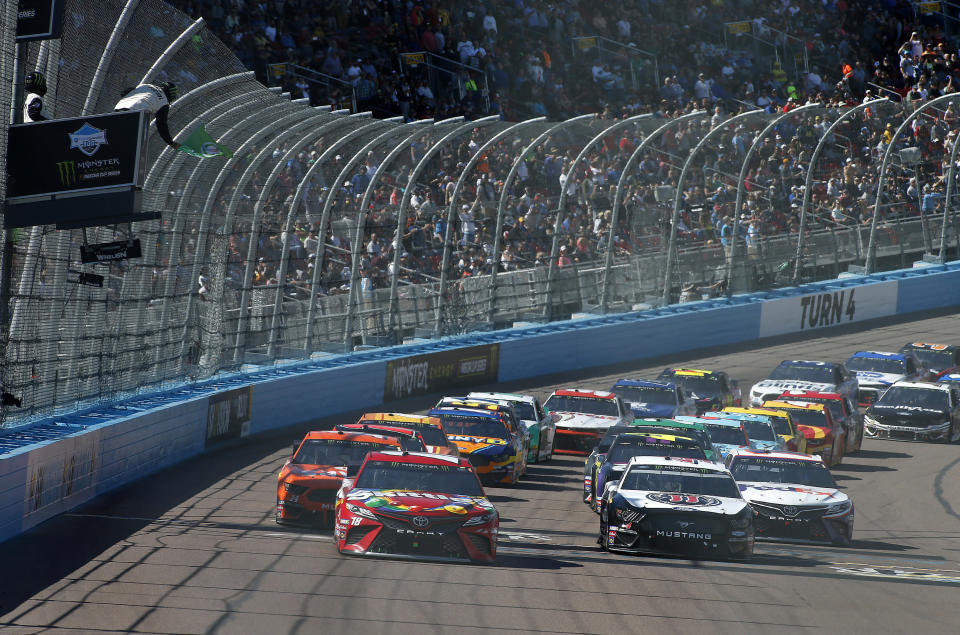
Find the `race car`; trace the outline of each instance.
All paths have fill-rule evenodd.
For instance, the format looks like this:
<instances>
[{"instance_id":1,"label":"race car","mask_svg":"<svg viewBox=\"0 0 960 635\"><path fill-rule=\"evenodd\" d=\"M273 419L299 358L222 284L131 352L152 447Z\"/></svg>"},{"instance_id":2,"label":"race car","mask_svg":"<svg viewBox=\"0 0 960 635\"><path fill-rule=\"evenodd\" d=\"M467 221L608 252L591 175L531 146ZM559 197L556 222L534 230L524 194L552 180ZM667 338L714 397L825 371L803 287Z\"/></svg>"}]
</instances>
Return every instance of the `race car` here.
<instances>
[{"instance_id":1,"label":"race car","mask_svg":"<svg viewBox=\"0 0 960 635\"><path fill-rule=\"evenodd\" d=\"M715 415L720 418L731 419L742 423L749 439L751 448L762 450L786 450L786 444L777 432L774 426L772 417L766 415L749 413L719 411L721 412L705 414L704 418L710 418Z\"/></svg>"},{"instance_id":2,"label":"race car","mask_svg":"<svg viewBox=\"0 0 960 635\"><path fill-rule=\"evenodd\" d=\"M862 351L854 353L845 363L848 370L854 371L858 381L858 405L866 408L877 400L890 385L899 381L925 380L929 378L929 372L923 364L917 360L913 353L900 353Z\"/></svg>"},{"instance_id":3,"label":"race car","mask_svg":"<svg viewBox=\"0 0 960 635\"><path fill-rule=\"evenodd\" d=\"M936 379L937 383L941 383L945 384L952 383L956 383L960 386L960 372L943 372L942 374L938 375Z\"/></svg>"},{"instance_id":4,"label":"race car","mask_svg":"<svg viewBox=\"0 0 960 635\"><path fill-rule=\"evenodd\" d=\"M755 384L750 391L750 402L752 406L761 406L763 402L777 399L785 390L804 390L822 392L836 392L856 400L858 386L856 375L848 371L842 363L796 360L784 360L773 370L767 378Z\"/></svg>"},{"instance_id":5,"label":"race car","mask_svg":"<svg viewBox=\"0 0 960 635\"><path fill-rule=\"evenodd\" d=\"M481 409L505 413L506 421L511 433L519 437L524 447L524 458L521 475L526 472L527 461L526 457L529 452L530 442L530 434L527 428L521 421L514 408L508 401L488 399L469 399L465 397L443 397L435 407L459 407Z\"/></svg>"},{"instance_id":6,"label":"race car","mask_svg":"<svg viewBox=\"0 0 960 635\"><path fill-rule=\"evenodd\" d=\"M435 417L401 413L365 413L358 419L357 424L384 424L396 427L410 428L419 432L426 446L426 450L431 453L455 456L459 455L458 449L446 436L440 420Z\"/></svg>"},{"instance_id":7,"label":"race car","mask_svg":"<svg viewBox=\"0 0 960 635\"><path fill-rule=\"evenodd\" d=\"M562 454L588 455L606 430L613 425L628 424L634 419L629 409L620 397L611 392L580 389L559 389L551 394L543 406L550 415L556 415L557 434L554 452Z\"/></svg>"},{"instance_id":8,"label":"race car","mask_svg":"<svg viewBox=\"0 0 960 635\"><path fill-rule=\"evenodd\" d=\"M629 379L620 379L615 382L610 391L620 396L630 409L635 418L652 417L672 417L678 415L696 415L696 406L693 401L685 396L684 390L672 382Z\"/></svg>"},{"instance_id":9,"label":"race car","mask_svg":"<svg viewBox=\"0 0 960 635\"><path fill-rule=\"evenodd\" d=\"M846 446L843 451L845 455L861 450L864 431L863 416L854 403L848 398L838 393L826 393L811 391L793 390L795 391L787 391L780 396L780 400L819 403L827 405L833 419L839 422L846 431Z\"/></svg>"},{"instance_id":10,"label":"race car","mask_svg":"<svg viewBox=\"0 0 960 635\"><path fill-rule=\"evenodd\" d=\"M499 515L487 498L471 464L464 458L424 453L402 452L373 452L366 459L349 489L345 489L337 506L334 537L340 554L428 560L494 562L496 555Z\"/></svg>"},{"instance_id":11,"label":"race car","mask_svg":"<svg viewBox=\"0 0 960 635\"><path fill-rule=\"evenodd\" d=\"M794 422L788 411L757 408L726 407L719 412L724 412L765 415L770 419L777 433L784 442L787 450L806 453L806 444L804 435L798 431Z\"/></svg>"},{"instance_id":12,"label":"race car","mask_svg":"<svg viewBox=\"0 0 960 635\"><path fill-rule=\"evenodd\" d=\"M948 444L956 441L960 435L960 386L953 383L900 382L890 387L879 400L867 410L864 417L866 436L886 438L903 438L915 440L939 440Z\"/></svg>"},{"instance_id":13,"label":"race car","mask_svg":"<svg viewBox=\"0 0 960 635\"><path fill-rule=\"evenodd\" d=\"M719 463L721 459L719 453L713 446L709 433L703 424L673 419L635 419L631 426L635 432L660 432L693 438L704 452L707 459Z\"/></svg>"},{"instance_id":14,"label":"race car","mask_svg":"<svg viewBox=\"0 0 960 635\"><path fill-rule=\"evenodd\" d=\"M382 450L401 450L401 442L396 438L372 433L333 431L310 431L296 447L279 472L275 521L279 524L314 524L330 527L333 523L337 491L350 470L356 470L363 461L368 452Z\"/></svg>"},{"instance_id":15,"label":"race car","mask_svg":"<svg viewBox=\"0 0 960 635\"><path fill-rule=\"evenodd\" d=\"M853 537L854 507L848 496L839 490L832 476L820 457L790 452L760 452L749 450L739 450L730 454L727 460L728 466L744 498L757 513L755 520L756 538L796 542L847 545Z\"/></svg>"},{"instance_id":16,"label":"race car","mask_svg":"<svg viewBox=\"0 0 960 635\"><path fill-rule=\"evenodd\" d=\"M847 443L846 436L846 429L837 421L833 419L831 411L826 404L801 401L783 400L776 400L763 403L763 407L790 411L798 428L805 435L807 453L820 455L827 467L832 467L841 463L844 456Z\"/></svg>"},{"instance_id":17,"label":"race car","mask_svg":"<svg viewBox=\"0 0 960 635\"><path fill-rule=\"evenodd\" d=\"M706 459L705 452L693 438L672 434L654 433L645 431L622 433L617 436L598 468L594 482L593 509L599 512L598 493L602 493L607 482L619 481L623 471L631 458L637 456L668 456L676 458L685 458Z\"/></svg>"},{"instance_id":18,"label":"race car","mask_svg":"<svg viewBox=\"0 0 960 635\"><path fill-rule=\"evenodd\" d=\"M671 381L682 387L690 398L694 400L696 407L696 414L729 406L740 406L742 398L738 382L730 377L726 372L687 368L666 368L658 375L657 380Z\"/></svg>"},{"instance_id":19,"label":"race car","mask_svg":"<svg viewBox=\"0 0 960 635\"><path fill-rule=\"evenodd\" d=\"M334 430L349 432L367 432L397 438L400 442L402 450L411 451L427 451L426 445L421 434L417 431L409 428L379 424L357 423L349 423L345 424L335 424Z\"/></svg>"},{"instance_id":20,"label":"race car","mask_svg":"<svg viewBox=\"0 0 960 635\"><path fill-rule=\"evenodd\" d=\"M620 480L607 486L600 504L600 524L598 542L604 550L635 553L651 553L682 554L691 556L745 559L752 555L754 546L754 512L741 495L736 483L728 470L715 463L693 459L657 457L636 457L631 459Z\"/></svg>"},{"instance_id":21,"label":"race car","mask_svg":"<svg viewBox=\"0 0 960 635\"><path fill-rule=\"evenodd\" d=\"M556 432L556 425L553 418L546 414L537 398L529 395L506 393L482 392L471 392L467 395L467 399L489 399L503 401L511 404L522 424L526 426L530 439L529 443L528 462L537 462L551 460L553 452Z\"/></svg>"},{"instance_id":22,"label":"race car","mask_svg":"<svg viewBox=\"0 0 960 635\"><path fill-rule=\"evenodd\" d=\"M931 372L936 373L946 369L960 366L960 346L943 344L920 342L912 342L901 347L899 353L913 353Z\"/></svg>"},{"instance_id":23,"label":"race car","mask_svg":"<svg viewBox=\"0 0 960 635\"><path fill-rule=\"evenodd\" d=\"M475 468L481 480L485 483L515 485L525 470L526 448L522 437L512 430L507 416L503 411L455 407L433 408L427 415L439 418L448 437L458 448L460 456L466 458Z\"/></svg>"},{"instance_id":24,"label":"race car","mask_svg":"<svg viewBox=\"0 0 960 635\"><path fill-rule=\"evenodd\" d=\"M713 417L709 418L703 417L685 417L678 417L677 421L700 424L704 426L710 437L712 445L722 461L726 458L727 454L735 448L750 448L750 441L743 423L735 420Z\"/></svg>"}]
</instances>

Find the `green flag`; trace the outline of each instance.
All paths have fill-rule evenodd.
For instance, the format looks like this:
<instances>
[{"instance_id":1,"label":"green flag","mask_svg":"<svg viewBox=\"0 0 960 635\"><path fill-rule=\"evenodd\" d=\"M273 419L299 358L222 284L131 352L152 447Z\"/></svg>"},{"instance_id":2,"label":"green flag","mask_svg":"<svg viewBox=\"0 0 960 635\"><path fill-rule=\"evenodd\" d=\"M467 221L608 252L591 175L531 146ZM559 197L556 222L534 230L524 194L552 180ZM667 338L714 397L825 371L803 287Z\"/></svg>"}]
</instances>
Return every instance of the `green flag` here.
<instances>
[{"instance_id":1,"label":"green flag","mask_svg":"<svg viewBox=\"0 0 960 635\"><path fill-rule=\"evenodd\" d=\"M210 158L218 156L223 156L229 158L234 155L229 149L213 140L202 124L180 145L179 150L186 153L199 158Z\"/></svg>"}]
</instances>

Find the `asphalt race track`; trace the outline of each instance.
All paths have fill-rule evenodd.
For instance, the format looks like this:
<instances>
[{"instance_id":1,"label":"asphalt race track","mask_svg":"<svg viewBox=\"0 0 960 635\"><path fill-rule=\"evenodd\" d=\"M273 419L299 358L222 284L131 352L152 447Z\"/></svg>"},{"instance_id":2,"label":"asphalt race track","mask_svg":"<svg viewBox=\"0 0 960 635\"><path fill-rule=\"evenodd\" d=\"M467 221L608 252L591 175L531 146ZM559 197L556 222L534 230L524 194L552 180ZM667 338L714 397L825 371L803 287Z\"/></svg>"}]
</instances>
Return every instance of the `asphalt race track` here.
<instances>
[{"instance_id":1,"label":"asphalt race track","mask_svg":"<svg viewBox=\"0 0 960 635\"><path fill-rule=\"evenodd\" d=\"M278 527L273 521L276 475L297 432L261 438L190 461L38 527L29 534L0 545L0 629L18 633L131 631L154 633L467 633L472 631L575 633L769 633L792 632L905 633L957 633L960 626L960 446L865 440L863 452L847 458L834 474L856 503L855 542L849 549L763 543L747 564L605 554L594 545L599 520L579 499L581 459L559 457L544 466L533 466L520 487L488 490L501 515L501 536L496 566L470 566L349 558L337 555L330 532L306 532ZM842 359L857 350L895 350L909 340L960 342L960 317L942 313L910 322L880 321L864 327L835 329L826 336L765 341L750 352L729 347L659 360L651 364L605 368L501 386L546 396L558 385L608 388L619 376L653 377L664 365L682 363L729 370L745 391L783 358ZM436 398L395 403L394 411L424 410Z\"/></svg>"}]
</instances>

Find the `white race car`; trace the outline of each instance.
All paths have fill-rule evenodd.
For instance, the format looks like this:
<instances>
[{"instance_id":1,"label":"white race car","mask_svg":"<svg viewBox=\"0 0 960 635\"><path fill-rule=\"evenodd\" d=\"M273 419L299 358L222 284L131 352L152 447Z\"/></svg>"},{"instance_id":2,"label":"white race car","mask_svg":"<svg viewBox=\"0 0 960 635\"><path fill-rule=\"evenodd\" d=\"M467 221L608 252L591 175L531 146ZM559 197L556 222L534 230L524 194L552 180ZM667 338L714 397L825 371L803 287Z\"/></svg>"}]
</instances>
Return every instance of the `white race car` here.
<instances>
[{"instance_id":1,"label":"white race car","mask_svg":"<svg viewBox=\"0 0 960 635\"><path fill-rule=\"evenodd\" d=\"M467 399L483 399L492 400L512 405L520 421L526 426L530 436L528 462L533 463L548 460L552 457L555 442L556 426L552 417L546 414L538 399L534 396L510 393L488 392L471 392L467 395Z\"/></svg>"},{"instance_id":2,"label":"white race car","mask_svg":"<svg viewBox=\"0 0 960 635\"><path fill-rule=\"evenodd\" d=\"M790 452L768 452L738 449L731 452L727 459L727 463L744 497L757 513L755 523L757 539L771 539L789 542L820 543L843 545L849 544L853 534L854 512L853 504L846 494L838 490L835 481L819 456Z\"/></svg>"},{"instance_id":3,"label":"white race car","mask_svg":"<svg viewBox=\"0 0 960 635\"><path fill-rule=\"evenodd\" d=\"M901 353L862 351L852 354L845 363L847 369L855 372L858 380L858 405L868 407L879 399L891 385L899 381L910 381L928 379L929 371L915 357L912 353Z\"/></svg>"},{"instance_id":4,"label":"white race car","mask_svg":"<svg viewBox=\"0 0 960 635\"><path fill-rule=\"evenodd\" d=\"M857 398L858 384L856 375L847 370L843 363L796 360L784 360L773 370L767 378L755 384L750 391L750 402L753 407L759 407L766 401L776 400L784 392L794 390L835 393L839 393L853 400Z\"/></svg>"},{"instance_id":5,"label":"white race car","mask_svg":"<svg viewBox=\"0 0 960 635\"><path fill-rule=\"evenodd\" d=\"M633 422L633 416L629 408L621 398L612 392L577 389L559 389L552 394L544 404L544 409L553 416L556 424L556 439L554 451L561 454L589 455L608 428L615 425L625 425Z\"/></svg>"}]
</instances>

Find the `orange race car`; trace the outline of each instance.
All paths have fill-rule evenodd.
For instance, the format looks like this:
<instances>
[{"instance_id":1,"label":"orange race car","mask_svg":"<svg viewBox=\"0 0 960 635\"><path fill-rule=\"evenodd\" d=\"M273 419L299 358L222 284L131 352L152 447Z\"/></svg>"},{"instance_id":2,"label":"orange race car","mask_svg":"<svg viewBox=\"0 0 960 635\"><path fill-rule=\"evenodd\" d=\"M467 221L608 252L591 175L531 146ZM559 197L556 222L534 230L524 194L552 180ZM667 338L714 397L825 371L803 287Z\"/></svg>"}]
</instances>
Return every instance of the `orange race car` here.
<instances>
[{"instance_id":1,"label":"orange race car","mask_svg":"<svg viewBox=\"0 0 960 635\"><path fill-rule=\"evenodd\" d=\"M334 430L341 430L347 432L367 432L375 434L380 434L396 438L400 440L402 449L408 451L426 452L426 446L422 436L419 431L408 428L379 423L367 424L369 423L347 423L334 425Z\"/></svg>"},{"instance_id":2,"label":"orange race car","mask_svg":"<svg viewBox=\"0 0 960 635\"><path fill-rule=\"evenodd\" d=\"M365 413L358 419L357 424L384 424L396 427L410 428L420 433L426 446L427 451L434 454L453 456L459 456L458 448L447 436L443 429L441 419L432 416L398 413Z\"/></svg>"},{"instance_id":3,"label":"orange race car","mask_svg":"<svg viewBox=\"0 0 960 635\"><path fill-rule=\"evenodd\" d=\"M334 520L336 495L349 470L356 470L370 451L401 450L401 442L397 438L378 434L336 431L316 431L308 433L295 449L280 471L277 488L276 522L280 524L294 523L332 526Z\"/></svg>"}]
</instances>

